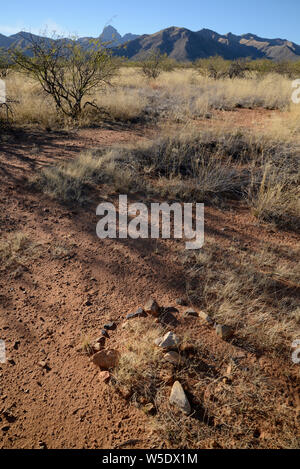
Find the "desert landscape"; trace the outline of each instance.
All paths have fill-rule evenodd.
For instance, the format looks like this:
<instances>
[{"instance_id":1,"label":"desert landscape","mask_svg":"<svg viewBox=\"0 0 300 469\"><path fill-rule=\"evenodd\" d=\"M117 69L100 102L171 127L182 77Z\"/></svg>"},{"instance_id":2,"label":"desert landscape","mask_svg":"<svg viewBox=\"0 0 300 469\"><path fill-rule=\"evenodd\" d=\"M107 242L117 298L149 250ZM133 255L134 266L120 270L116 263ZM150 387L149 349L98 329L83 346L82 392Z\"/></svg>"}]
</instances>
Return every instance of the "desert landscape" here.
<instances>
[{"instance_id":1,"label":"desert landscape","mask_svg":"<svg viewBox=\"0 0 300 469\"><path fill-rule=\"evenodd\" d=\"M105 39L114 43L109 47L86 41L22 37L27 44L7 42L0 63L0 77L6 84L6 101L0 107L0 339L5 342L6 361L0 364L0 448L5 449L294 449L299 448L299 298L299 194L300 106L292 96L298 98L295 82L300 76L300 57L281 56L287 46L270 43L264 56L222 57L226 36L219 36L209 57L182 57L182 42L177 42L181 56L166 54L159 41L166 35L116 37L116 30L107 29ZM185 239L145 239L97 238L97 206L103 202L118 206L119 196L126 194L130 204L205 203L205 243L200 250L185 250ZM235 44L230 54L245 46L246 38L227 39ZM151 43L151 53L135 56L131 51ZM167 34L183 36L176 28ZM206 31L205 40L215 40ZM256 40L247 38L252 49ZM63 48L69 51L62 60Z\"/></svg>"}]
</instances>

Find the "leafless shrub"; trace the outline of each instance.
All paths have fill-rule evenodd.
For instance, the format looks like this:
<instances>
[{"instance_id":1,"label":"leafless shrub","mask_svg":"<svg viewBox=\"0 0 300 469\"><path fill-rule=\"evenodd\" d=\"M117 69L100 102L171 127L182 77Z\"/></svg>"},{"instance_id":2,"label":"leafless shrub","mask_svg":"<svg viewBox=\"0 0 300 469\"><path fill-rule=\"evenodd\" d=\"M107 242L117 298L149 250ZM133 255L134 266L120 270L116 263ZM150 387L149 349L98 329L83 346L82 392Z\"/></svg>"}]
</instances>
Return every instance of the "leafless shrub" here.
<instances>
[{"instance_id":1,"label":"leafless shrub","mask_svg":"<svg viewBox=\"0 0 300 469\"><path fill-rule=\"evenodd\" d=\"M85 49L74 39L62 39L58 38L48 39L37 39L33 36L29 36L29 48L24 52L18 49L11 51L12 61L23 71L28 74L39 82L43 90L54 99L57 109L65 115L73 119L77 119L81 115L83 107L83 99L87 96L105 86L110 84L112 78L116 72L117 67L116 62L112 60L108 49L104 48L96 41L90 44L89 48ZM91 101L90 105L95 105Z\"/></svg>"}]
</instances>

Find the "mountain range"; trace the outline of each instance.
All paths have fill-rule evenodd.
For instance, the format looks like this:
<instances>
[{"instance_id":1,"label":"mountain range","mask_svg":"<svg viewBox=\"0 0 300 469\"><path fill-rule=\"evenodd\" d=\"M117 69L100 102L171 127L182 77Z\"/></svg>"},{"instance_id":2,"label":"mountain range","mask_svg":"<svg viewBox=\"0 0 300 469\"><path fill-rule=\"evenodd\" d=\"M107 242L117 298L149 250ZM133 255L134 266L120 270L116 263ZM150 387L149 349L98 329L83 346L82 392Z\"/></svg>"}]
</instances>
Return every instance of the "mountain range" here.
<instances>
[{"instance_id":1,"label":"mountain range","mask_svg":"<svg viewBox=\"0 0 300 469\"><path fill-rule=\"evenodd\" d=\"M300 46L285 39L272 39L262 38L252 34L237 35L230 33L223 35L208 29L204 29L194 32L186 28L172 27L165 29L153 34L136 35L129 33L121 36L115 28L109 25L105 27L97 39L107 44L112 50L115 55L127 57L132 60L137 60L143 57L150 49L156 49L179 61L192 61L201 58L206 58L217 55L230 60L241 58L259 59L264 58L277 61L300 60ZM0 47L5 49L18 47L24 50L28 44L29 33L21 32L8 37L0 34ZM92 37L78 38L78 42L84 46L88 47ZM41 36L34 36L38 39Z\"/></svg>"}]
</instances>

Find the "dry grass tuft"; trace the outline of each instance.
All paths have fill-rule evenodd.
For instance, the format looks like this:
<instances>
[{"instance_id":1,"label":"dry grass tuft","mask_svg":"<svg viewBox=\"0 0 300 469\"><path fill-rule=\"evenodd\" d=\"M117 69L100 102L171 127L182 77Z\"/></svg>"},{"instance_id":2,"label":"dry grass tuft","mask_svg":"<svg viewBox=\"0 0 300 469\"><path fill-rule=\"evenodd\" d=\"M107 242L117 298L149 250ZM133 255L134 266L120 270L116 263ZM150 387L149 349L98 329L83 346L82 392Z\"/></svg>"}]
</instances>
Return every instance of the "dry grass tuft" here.
<instances>
[{"instance_id":1,"label":"dry grass tuft","mask_svg":"<svg viewBox=\"0 0 300 469\"><path fill-rule=\"evenodd\" d=\"M109 182L117 191L121 188L128 191L137 186L136 185L133 171L130 167L119 155L117 151L109 151L104 153L100 151L99 153L87 152L83 153L77 158L59 165L45 168L32 183L34 187L62 203L69 204L77 203L82 204L88 200L88 194L90 185L102 182Z\"/></svg>"},{"instance_id":2,"label":"dry grass tuft","mask_svg":"<svg viewBox=\"0 0 300 469\"><path fill-rule=\"evenodd\" d=\"M163 384L161 372L163 368L161 361L161 351L154 345L154 340L161 336L164 332L159 327L150 320L143 319L142 321L136 321L131 325L129 322L127 329L128 335L124 343L124 350L122 354L117 368L114 373L115 384L123 393L125 392L133 400L141 404L154 403L158 387Z\"/></svg>"},{"instance_id":3,"label":"dry grass tuft","mask_svg":"<svg viewBox=\"0 0 300 469\"><path fill-rule=\"evenodd\" d=\"M224 351L213 351L206 341L195 336L194 329L185 328L184 344L180 348L181 361L178 365L167 364L163 359L163 353L152 341L162 335L162 329L149 318L127 324L127 335L123 339L123 352L118 366L113 375L112 382L125 398L129 399L143 411L151 403L154 407L155 415L149 418L149 426L157 434L160 447L188 449L196 448L295 448L298 444L296 439L295 408L286 406L280 385L268 376L257 363L236 361L232 359L232 352L224 355ZM181 381L192 407L192 415L185 416L168 403L172 384L177 380Z\"/></svg>"},{"instance_id":4,"label":"dry grass tuft","mask_svg":"<svg viewBox=\"0 0 300 469\"><path fill-rule=\"evenodd\" d=\"M192 301L208 311L217 322L230 325L235 329L238 337L252 349L286 354L288 360L292 341L300 334L299 325L296 320L298 307L297 290L300 280L299 268L295 260L299 254L296 248L289 253L283 252L279 253L271 246L261 244L257 249L257 253L250 254L241 250L234 246L228 248L217 245L207 239L205 245L198 253L194 253L188 256L185 261L190 270L187 282L188 294Z\"/></svg>"},{"instance_id":5,"label":"dry grass tuft","mask_svg":"<svg viewBox=\"0 0 300 469\"><path fill-rule=\"evenodd\" d=\"M27 236L27 235L21 232L14 232L0 239L0 257L1 265L0 269L4 270L8 268L26 265L33 256L37 247Z\"/></svg>"}]
</instances>

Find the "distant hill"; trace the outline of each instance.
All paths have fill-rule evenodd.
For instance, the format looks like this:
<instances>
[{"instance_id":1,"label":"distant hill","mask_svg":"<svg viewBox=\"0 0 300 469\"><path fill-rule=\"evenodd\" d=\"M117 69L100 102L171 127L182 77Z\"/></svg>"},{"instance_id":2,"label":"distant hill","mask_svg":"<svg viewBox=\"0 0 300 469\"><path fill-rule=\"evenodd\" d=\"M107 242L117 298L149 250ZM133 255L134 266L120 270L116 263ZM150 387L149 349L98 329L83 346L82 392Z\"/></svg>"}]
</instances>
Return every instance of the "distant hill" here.
<instances>
[{"instance_id":1,"label":"distant hill","mask_svg":"<svg viewBox=\"0 0 300 469\"><path fill-rule=\"evenodd\" d=\"M240 36L229 33L225 35L221 35L213 31L207 29L203 29L197 32L193 32L185 28L171 27L150 35L144 35L126 44L113 50L118 55L124 56L134 60L144 56L146 52L152 49L157 49L171 57L179 61L192 61L201 58L207 58L215 55L219 55L226 59L234 60L235 59L249 57L253 59L265 58L278 61L283 60L300 60L300 46L292 42L281 39L265 39L252 34L247 34Z\"/></svg>"},{"instance_id":2,"label":"distant hill","mask_svg":"<svg viewBox=\"0 0 300 469\"><path fill-rule=\"evenodd\" d=\"M265 58L277 61L300 60L300 46L290 41L283 39L270 39L262 38L250 33L239 36L231 33L221 35L209 29L205 29L195 32L185 28L171 27L160 31L154 34L140 36L129 33L122 36L113 26L106 26L97 39L106 43L108 47L112 48L114 54L134 60L142 58L150 49L156 49L179 61L193 61L200 58L206 58L217 55L230 60L249 57L253 59ZM19 47L24 50L28 44L29 33L21 32L8 37L0 34L0 48ZM92 37L78 38L79 43L88 48ZM41 36L35 36L38 40Z\"/></svg>"},{"instance_id":3,"label":"distant hill","mask_svg":"<svg viewBox=\"0 0 300 469\"><path fill-rule=\"evenodd\" d=\"M134 40L140 36L134 34L128 33L126 34L122 37L117 30L113 27L109 25L103 29L103 31L99 37L100 41L103 42L109 42L111 47L116 46L122 45L128 42L129 41Z\"/></svg>"}]
</instances>

